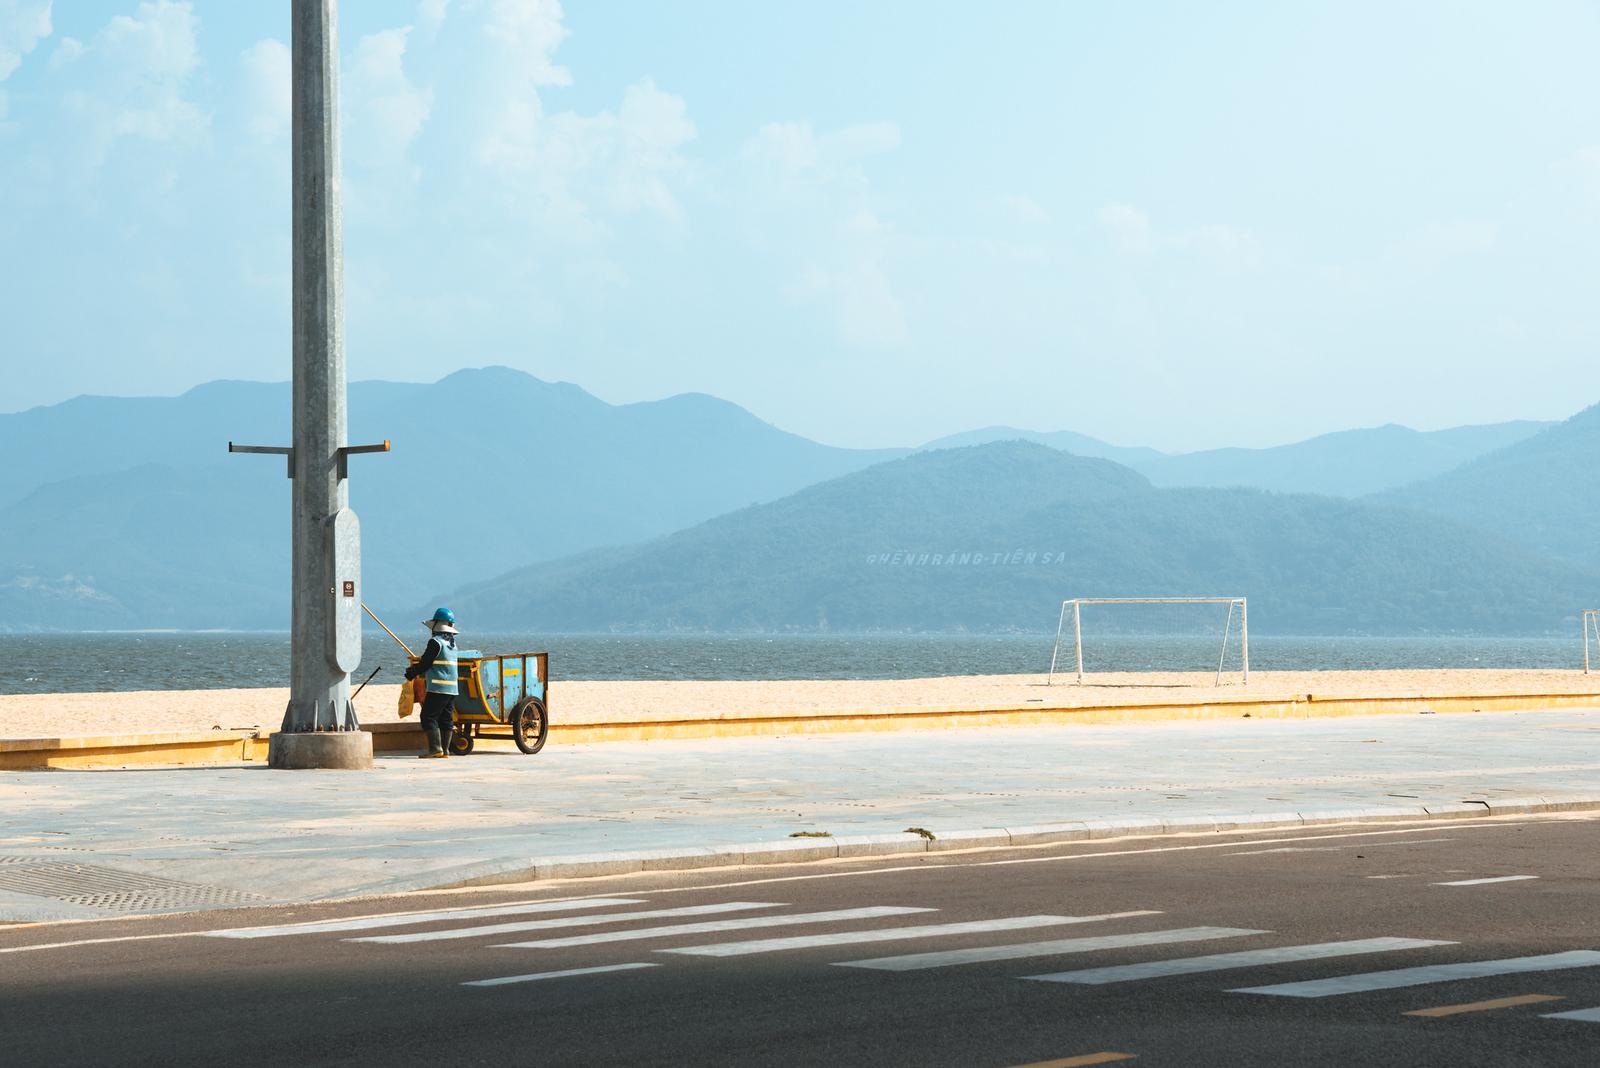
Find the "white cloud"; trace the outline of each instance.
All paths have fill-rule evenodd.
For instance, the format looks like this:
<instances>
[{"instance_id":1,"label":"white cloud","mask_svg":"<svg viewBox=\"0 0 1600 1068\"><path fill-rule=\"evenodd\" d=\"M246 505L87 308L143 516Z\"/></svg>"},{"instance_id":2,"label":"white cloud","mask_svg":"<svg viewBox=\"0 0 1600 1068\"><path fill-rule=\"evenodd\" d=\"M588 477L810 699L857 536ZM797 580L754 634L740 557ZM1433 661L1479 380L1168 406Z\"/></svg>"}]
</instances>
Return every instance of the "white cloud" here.
<instances>
[{"instance_id":1,"label":"white cloud","mask_svg":"<svg viewBox=\"0 0 1600 1068\"><path fill-rule=\"evenodd\" d=\"M1022 224L1035 225L1048 222L1050 217L1047 211L1034 199L1025 195L1011 194L1001 196L998 202L1002 211L1014 221Z\"/></svg>"},{"instance_id":2,"label":"white cloud","mask_svg":"<svg viewBox=\"0 0 1600 1068\"><path fill-rule=\"evenodd\" d=\"M1175 230L1157 226L1145 212L1129 204L1113 202L1103 207L1097 215L1097 221L1105 229L1120 252L1132 256L1145 256L1160 253L1187 253L1199 256L1213 266L1234 270L1251 268L1258 265L1262 256L1261 244L1248 231L1225 224L1213 223Z\"/></svg>"},{"instance_id":3,"label":"white cloud","mask_svg":"<svg viewBox=\"0 0 1600 1068\"><path fill-rule=\"evenodd\" d=\"M583 114L573 111L547 112L541 90L571 84L571 74L556 62L555 53L566 36L560 5L552 0L479 0L467 9L483 11L482 35L487 44L476 89L473 152L480 166L499 186L503 208L577 241L592 241L606 231L605 217L642 213L677 223L685 216L675 187L691 172L681 149L697 135L684 101L646 78L627 87L617 110Z\"/></svg>"},{"instance_id":4,"label":"white cloud","mask_svg":"<svg viewBox=\"0 0 1600 1068\"><path fill-rule=\"evenodd\" d=\"M487 0L489 15L484 24L484 33L506 55L516 59L518 73L530 86L567 85L571 83L571 73L553 62L554 53L567 35L563 21L563 10L558 0Z\"/></svg>"},{"instance_id":5,"label":"white cloud","mask_svg":"<svg viewBox=\"0 0 1600 1068\"><path fill-rule=\"evenodd\" d=\"M6 81L39 42L52 34L51 0L0 0L0 82Z\"/></svg>"},{"instance_id":6,"label":"white cloud","mask_svg":"<svg viewBox=\"0 0 1600 1068\"><path fill-rule=\"evenodd\" d=\"M735 178L746 199L747 231L752 242L791 273L782 293L793 303L819 306L829 314L839 338L847 345L866 350L888 350L904 345L910 334L906 313L892 280L890 266L898 237L877 208L864 163L869 157L892 150L901 142L898 127L888 122L865 123L820 133L808 122L779 122L766 124L744 144L741 155L745 168Z\"/></svg>"},{"instance_id":7,"label":"white cloud","mask_svg":"<svg viewBox=\"0 0 1600 1068\"><path fill-rule=\"evenodd\" d=\"M1579 181L1593 205L1600 208L1600 145L1586 147L1577 153L1574 160L1579 177Z\"/></svg>"},{"instance_id":8,"label":"white cloud","mask_svg":"<svg viewBox=\"0 0 1600 1068\"><path fill-rule=\"evenodd\" d=\"M1103 207L1098 214L1097 219L1101 226L1107 230L1116 246L1123 252L1131 254L1142 254L1150 252L1154 246L1153 230L1149 217L1133 206L1122 203L1111 203Z\"/></svg>"},{"instance_id":9,"label":"white cloud","mask_svg":"<svg viewBox=\"0 0 1600 1068\"><path fill-rule=\"evenodd\" d=\"M1390 253L1410 269L1432 269L1451 261L1492 251L1499 242L1499 227L1495 223L1479 220L1452 220L1431 223L1403 237L1392 248Z\"/></svg>"},{"instance_id":10,"label":"white cloud","mask_svg":"<svg viewBox=\"0 0 1600 1068\"><path fill-rule=\"evenodd\" d=\"M62 99L68 113L84 125L89 155L98 162L117 139L128 137L162 142L192 139L204 131L208 117L185 96L186 85L201 61L197 46L198 23L188 2L155 0L140 4L134 16L119 15L111 19L86 45L70 39L63 40L51 62L54 70L66 83Z\"/></svg>"},{"instance_id":11,"label":"white cloud","mask_svg":"<svg viewBox=\"0 0 1600 1068\"><path fill-rule=\"evenodd\" d=\"M444 21L448 11L450 0L418 0L417 25L422 29L424 33L430 36L438 30Z\"/></svg>"},{"instance_id":12,"label":"white cloud","mask_svg":"<svg viewBox=\"0 0 1600 1068\"><path fill-rule=\"evenodd\" d=\"M345 106L342 121L348 147L347 160L352 166L393 167L400 166L413 140L419 135L432 110L432 94L412 83L405 72L404 62L410 26L364 35L346 64L341 90Z\"/></svg>"},{"instance_id":13,"label":"white cloud","mask_svg":"<svg viewBox=\"0 0 1600 1068\"><path fill-rule=\"evenodd\" d=\"M258 144L272 144L286 137L289 129L292 103L291 56L289 47L280 41L268 38L257 42L241 54L240 61L247 117L245 125L251 139Z\"/></svg>"}]
</instances>

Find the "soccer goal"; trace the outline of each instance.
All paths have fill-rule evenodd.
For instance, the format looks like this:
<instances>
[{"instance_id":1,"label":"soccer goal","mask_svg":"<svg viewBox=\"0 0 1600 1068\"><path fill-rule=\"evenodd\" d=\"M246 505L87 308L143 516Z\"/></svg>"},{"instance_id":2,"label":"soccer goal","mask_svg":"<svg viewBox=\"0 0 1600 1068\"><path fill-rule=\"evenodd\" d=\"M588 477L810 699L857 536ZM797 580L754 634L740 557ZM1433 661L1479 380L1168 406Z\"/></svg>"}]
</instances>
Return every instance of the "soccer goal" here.
<instances>
[{"instance_id":1,"label":"soccer goal","mask_svg":"<svg viewBox=\"0 0 1600 1068\"><path fill-rule=\"evenodd\" d=\"M1228 656L1231 636L1236 632L1239 655L1238 661L1243 683L1248 684L1249 674L1247 600L1243 597L1218 597L1198 598L1177 597L1173 598L1075 598L1062 602L1047 684L1052 686L1055 673L1067 671L1060 661L1060 655L1070 627L1073 657L1072 666L1078 684L1082 685L1084 677L1084 607L1142 605L1156 606L1201 605L1227 606L1223 616L1215 684L1220 686ZM1600 644L1600 613L1595 613L1596 641ZM1587 628L1585 634L1586 664L1588 633Z\"/></svg>"},{"instance_id":2,"label":"soccer goal","mask_svg":"<svg viewBox=\"0 0 1600 1068\"><path fill-rule=\"evenodd\" d=\"M1598 652L1600 652L1600 609L1588 609L1582 611L1584 652L1583 661L1585 674L1590 674L1590 643L1592 634Z\"/></svg>"}]
</instances>

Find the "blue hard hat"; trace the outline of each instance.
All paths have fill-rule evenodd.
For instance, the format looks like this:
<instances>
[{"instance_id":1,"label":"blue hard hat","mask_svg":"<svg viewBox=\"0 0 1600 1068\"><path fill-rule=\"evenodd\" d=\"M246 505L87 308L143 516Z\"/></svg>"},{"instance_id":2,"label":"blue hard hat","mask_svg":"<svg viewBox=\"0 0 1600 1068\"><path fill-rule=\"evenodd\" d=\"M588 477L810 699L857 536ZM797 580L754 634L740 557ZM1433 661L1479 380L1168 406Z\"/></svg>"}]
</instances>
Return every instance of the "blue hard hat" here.
<instances>
[{"instance_id":1,"label":"blue hard hat","mask_svg":"<svg viewBox=\"0 0 1600 1068\"><path fill-rule=\"evenodd\" d=\"M449 608L441 607L434 612L430 622L435 624L444 623L454 625L456 621L454 614Z\"/></svg>"}]
</instances>

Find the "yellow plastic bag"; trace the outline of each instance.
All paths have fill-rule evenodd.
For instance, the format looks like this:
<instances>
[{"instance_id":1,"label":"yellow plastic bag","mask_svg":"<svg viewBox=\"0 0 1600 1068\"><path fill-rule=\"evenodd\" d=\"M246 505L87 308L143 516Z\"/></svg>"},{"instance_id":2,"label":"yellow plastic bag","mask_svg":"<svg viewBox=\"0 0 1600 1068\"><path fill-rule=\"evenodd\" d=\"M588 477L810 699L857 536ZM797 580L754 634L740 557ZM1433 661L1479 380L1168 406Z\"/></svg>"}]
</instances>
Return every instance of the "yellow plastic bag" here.
<instances>
[{"instance_id":1,"label":"yellow plastic bag","mask_svg":"<svg viewBox=\"0 0 1600 1068\"><path fill-rule=\"evenodd\" d=\"M398 715L402 718L409 717L414 710L414 703L415 692L412 680L405 680L401 686L399 700Z\"/></svg>"}]
</instances>

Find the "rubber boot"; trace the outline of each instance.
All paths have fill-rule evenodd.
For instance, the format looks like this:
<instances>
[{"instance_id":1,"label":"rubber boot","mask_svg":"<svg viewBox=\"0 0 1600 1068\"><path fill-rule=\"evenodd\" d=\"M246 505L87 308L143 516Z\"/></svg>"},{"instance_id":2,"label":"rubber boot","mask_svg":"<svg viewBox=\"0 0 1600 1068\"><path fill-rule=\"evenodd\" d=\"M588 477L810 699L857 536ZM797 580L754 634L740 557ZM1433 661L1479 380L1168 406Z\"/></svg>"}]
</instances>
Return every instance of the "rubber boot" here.
<instances>
[{"instance_id":1,"label":"rubber boot","mask_svg":"<svg viewBox=\"0 0 1600 1068\"><path fill-rule=\"evenodd\" d=\"M430 758L437 757L440 753L440 733L437 726L430 724L424 728L428 746L428 752L419 754L419 758Z\"/></svg>"},{"instance_id":2,"label":"rubber boot","mask_svg":"<svg viewBox=\"0 0 1600 1068\"><path fill-rule=\"evenodd\" d=\"M445 724L440 730L442 742L439 755L442 759L450 757L449 748L454 735L454 728L453 724Z\"/></svg>"}]
</instances>

